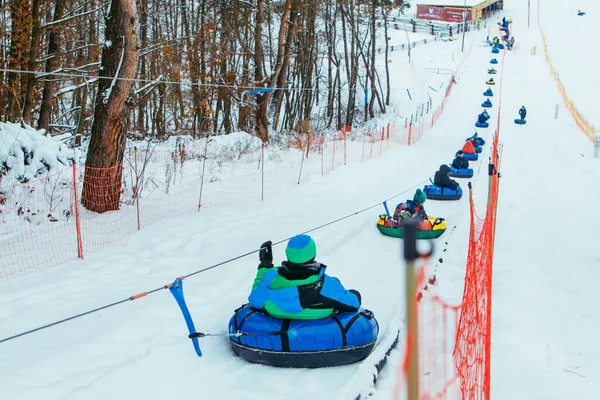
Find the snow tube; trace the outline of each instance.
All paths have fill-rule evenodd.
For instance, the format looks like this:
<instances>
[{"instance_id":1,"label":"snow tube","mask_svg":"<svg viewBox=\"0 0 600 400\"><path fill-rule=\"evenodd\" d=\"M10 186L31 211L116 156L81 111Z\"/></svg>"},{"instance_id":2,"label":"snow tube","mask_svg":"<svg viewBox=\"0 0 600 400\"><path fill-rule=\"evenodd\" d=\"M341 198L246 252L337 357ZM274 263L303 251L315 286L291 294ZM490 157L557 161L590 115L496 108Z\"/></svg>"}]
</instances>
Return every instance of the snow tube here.
<instances>
[{"instance_id":1,"label":"snow tube","mask_svg":"<svg viewBox=\"0 0 600 400\"><path fill-rule=\"evenodd\" d=\"M458 169L454 168L451 167L450 174L449 172L448 176L458 178L471 178L474 174L474 173L473 169L469 168L462 168Z\"/></svg>"},{"instance_id":2,"label":"snow tube","mask_svg":"<svg viewBox=\"0 0 600 400\"><path fill-rule=\"evenodd\" d=\"M489 123L487 122L482 123L478 121L475 124L476 127L485 128L489 127Z\"/></svg>"},{"instance_id":3,"label":"snow tube","mask_svg":"<svg viewBox=\"0 0 600 400\"><path fill-rule=\"evenodd\" d=\"M485 108L490 108L492 107L492 103L489 99L485 101L480 105Z\"/></svg>"},{"instance_id":4,"label":"snow tube","mask_svg":"<svg viewBox=\"0 0 600 400\"><path fill-rule=\"evenodd\" d=\"M482 152L482 147L480 146L474 146L476 154L478 154Z\"/></svg>"},{"instance_id":5,"label":"snow tube","mask_svg":"<svg viewBox=\"0 0 600 400\"><path fill-rule=\"evenodd\" d=\"M583 16L587 13L583 12L578 12L577 15L579 16Z\"/></svg>"},{"instance_id":6,"label":"snow tube","mask_svg":"<svg viewBox=\"0 0 600 400\"><path fill-rule=\"evenodd\" d=\"M497 72L497 70L496 70L492 68L493 69L488 69L488 74L496 74Z\"/></svg>"},{"instance_id":7,"label":"snow tube","mask_svg":"<svg viewBox=\"0 0 600 400\"><path fill-rule=\"evenodd\" d=\"M444 219L429 216L428 219L420 222L417 228L417 239L433 239L441 236L446 231L447 227ZM398 227L394 221L390 227L390 222L387 215L381 214L377 223L378 230L384 235L399 238L403 238L403 231L402 227Z\"/></svg>"},{"instance_id":8,"label":"snow tube","mask_svg":"<svg viewBox=\"0 0 600 400\"><path fill-rule=\"evenodd\" d=\"M247 361L279 367L298 368L315 368L345 365L361 361L371 353L375 345L379 330L378 323L371 311L363 309L357 312L342 313L318 320L289 320L277 319L246 304L235 311L229 322L230 344L235 352Z\"/></svg>"},{"instance_id":9,"label":"snow tube","mask_svg":"<svg viewBox=\"0 0 600 400\"><path fill-rule=\"evenodd\" d=\"M500 43L497 45L498 49L503 49L506 47L501 43Z\"/></svg>"},{"instance_id":10,"label":"snow tube","mask_svg":"<svg viewBox=\"0 0 600 400\"><path fill-rule=\"evenodd\" d=\"M523 120L519 118L518 118L514 120L515 124L523 125L526 124L526 120Z\"/></svg>"},{"instance_id":11,"label":"snow tube","mask_svg":"<svg viewBox=\"0 0 600 400\"><path fill-rule=\"evenodd\" d=\"M486 84L491 85L495 85L495 81L494 81L490 79L491 80L486 81Z\"/></svg>"},{"instance_id":12,"label":"snow tube","mask_svg":"<svg viewBox=\"0 0 600 400\"><path fill-rule=\"evenodd\" d=\"M460 187L456 190L451 189L434 185L426 185L423 190L427 197L427 199L436 200L458 200L462 197L463 193L462 189ZM464 155L467 156L467 154Z\"/></svg>"},{"instance_id":13,"label":"snow tube","mask_svg":"<svg viewBox=\"0 0 600 400\"><path fill-rule=\"evenodd\" d=\"M498 64L498 62L496 58L494 58L490 60L490 63L493 64Z\"/></svg>"},{"instance_id":14,"label":"snow tube","mask_svg":"<svg viewBox=\"0 0 600 400\"><path fill-rule=\"evenodd\" d=\"M485 96L493 97L493 93L491 89L492 88L488 88L483 94Z\"/></svg>"},{"instance_id":15,"label":"snow tube","mask_svg":"<svg viewBox=\"0 0 600 400\"><path fill-rule=\"evenodd\" d=\"M493 48L491 52L495 54L499 53L499 50L497 46L493 47Z\"/></svg>"},{"instance_id":16,"label":"snow tube","mask_svg":"<svg viewBox=\"0 0 600 400\"><path fill-rule=\"evenodd\" d=\"M478 159L478 154L476 153L463 153L463 155L467 160L472 161L477 161ZM458 152L457 151L456 156L458 156Z\"/></svg>"}]
</instances>

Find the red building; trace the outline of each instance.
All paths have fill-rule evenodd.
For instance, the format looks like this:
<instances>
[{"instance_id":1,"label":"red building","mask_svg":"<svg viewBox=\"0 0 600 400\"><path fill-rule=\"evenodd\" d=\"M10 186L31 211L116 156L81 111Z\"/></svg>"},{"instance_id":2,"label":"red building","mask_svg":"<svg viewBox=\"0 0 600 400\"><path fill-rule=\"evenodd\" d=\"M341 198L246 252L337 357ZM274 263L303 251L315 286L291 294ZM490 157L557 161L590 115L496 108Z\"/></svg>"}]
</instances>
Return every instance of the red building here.
<instances>
[{"instance_id":1,"label":"red building","mask_svg":"<svg viewBox=\"0 0 600 400\"><path fill-rule=\"evenodd\" d=\"M503 8L503 0L440 0L436 3L432 4L418 4L417 9L416 18L419 19L455 23L463 21L463 13L467 12L467 20L485 19L494 12Z\"/></svg>"}]
</instances>

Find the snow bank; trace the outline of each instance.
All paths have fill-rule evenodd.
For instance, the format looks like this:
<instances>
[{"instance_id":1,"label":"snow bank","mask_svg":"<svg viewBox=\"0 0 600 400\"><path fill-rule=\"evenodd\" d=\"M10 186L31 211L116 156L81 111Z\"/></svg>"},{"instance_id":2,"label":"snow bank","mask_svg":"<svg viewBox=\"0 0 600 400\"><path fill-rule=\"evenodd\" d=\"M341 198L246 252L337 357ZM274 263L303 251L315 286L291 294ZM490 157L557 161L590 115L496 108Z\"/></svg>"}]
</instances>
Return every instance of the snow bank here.
<instances>
[{"instance_id":1,"label":"snow bank","mask_svg":"<svg viewBox=\"0 0 600 400\"><path fill-rule=\"evenodd\" d=\"M38 131L29 126L16 123L0 123L0 185L4 186L26 182L36 178L41 178L56 172L69 165L75 160L79 161L81 155L79 150L70 148L62 142L60 138L45 136L43 130Z\"/></svg>"}]
</instances>

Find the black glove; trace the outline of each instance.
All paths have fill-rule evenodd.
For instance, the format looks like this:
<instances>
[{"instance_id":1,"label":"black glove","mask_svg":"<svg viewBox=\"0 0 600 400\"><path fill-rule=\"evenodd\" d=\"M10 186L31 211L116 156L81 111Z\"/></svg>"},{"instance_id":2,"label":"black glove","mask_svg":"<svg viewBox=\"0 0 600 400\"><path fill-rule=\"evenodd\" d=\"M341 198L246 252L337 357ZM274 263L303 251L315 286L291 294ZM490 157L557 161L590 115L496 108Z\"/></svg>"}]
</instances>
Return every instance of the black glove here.
<instances>
[{"instance_id":1,"label":"black glove","mask_svg":"<svg viewBox=\"0 0 600 400\"><path fill-rule=\"evenodd\" d=\"M259 256L260 261L259 268L269 268L273 267L273 262L272 243L271 241L267 241L262 244L260 249Z\"/></svg>"}]
</instances>

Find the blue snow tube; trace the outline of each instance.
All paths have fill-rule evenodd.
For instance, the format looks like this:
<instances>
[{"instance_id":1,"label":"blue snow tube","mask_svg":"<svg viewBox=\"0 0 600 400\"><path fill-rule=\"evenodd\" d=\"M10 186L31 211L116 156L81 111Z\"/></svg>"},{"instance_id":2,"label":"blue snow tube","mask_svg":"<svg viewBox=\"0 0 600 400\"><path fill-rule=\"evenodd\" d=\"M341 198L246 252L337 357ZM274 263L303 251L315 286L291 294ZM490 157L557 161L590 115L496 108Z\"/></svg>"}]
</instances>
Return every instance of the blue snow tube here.
<instances>
[{"instance_id":1,"label":"blue snow tube","mask_svg":"<svg viewBox=\"0 0 600 400\"><path fill-rule=\"evenodd\" d=\"M476 127L485 128L489 127L489 123L487 122L482 122L484 123L477 121L475 124Z\"/></svg>"},{"instance_id":2,"label":"blue snow tube","mask_svg":"<svg viewBox=\"0 0 600 400\"><path fill-rule=\"evenodd\" d=\"M246 304L235 311L229 322L229 334L239 334L230 338L230 342L235 353L250 362L280 367L297 368L315 368L345 365L361 361L371 353L375 345L380 327L371 311L362 309L358 312L342 313L318 320L287 320L275 318Z\"/></svg>"},{"instance_id":3,"label":"blue snow tube","mask_svg":"<svg viewBox=\"0 0 600 400\"><path fill-rule=\"evenodd\" d=\"M451 167L448 176L458 178L470 178L472 177L474 173L473 169L469 168L462 168L458 169Z\"/></svg>"},{"instance_id":4,"label":"blue snow tube","mask_svg":"<svg viewBox=\"0 0 600 400\"><path fill-rule=\"evenodd\" d=\"M492 92L491 88L488 88L483 94L484 96L493 97L493 90Z\"/></svg>"},{"instance_id":5,"label":"blue snow tube","mask_svg":"<svg viewBox=\"0 0 600 400\"><path fill-rule=\"evenodd\" d=\"M518 118L514 120L515 124L524 125L526 124L526 120Z\"/></svg>"},{"instance_id":6,"label":"blue snow tube","mask_svg":"<svg viewBox=\"0 0 600 400\"><path fill-rule=\"evenodd\" d=\"M492 103L489 99L485 101L480 105L485 108L490 108L492 107Z\"/></svg>"},{"instance_id":7,"label":"blue snow tube","mask_svg":"<svg viewBox=\"0 0 600 400\"><path fill-rule=\"evenodd\" d=\"M470 161L477 161L478 159L478 154L476 153L463 153L464 158L465 158ZM455 156L458 156L458 152L457 152Z\"/></svg>"},{"instance_id":8,"label":"blue snow tube","mask_svg":"<svg viewBox=\"0 0 600 400\"><path fill-rule=\"evenodd\" d=\"M587 13L583 12L578 12L577 15L579 16L583 16Z\"/></svg>"},{"instance_id":9,"label":"blue snow tube","mask_svg":"<svg viewBox=\"0 0 600 400\"><path fill-rule=\"evenodd\" d=\"M476 154L478 154L482 152L483 148L480 146L474 146Z\"/></svg>"},{"instance_id":10,"label":"blue snow tube","mask_svg":"<svg viewBox=\"0 0 600 400\"><path fill-rule=\"evenodd\" d=\"M458 200L462 197L463 193L462 189L459 187L455 190L448 188L435 185L426 185L423 190L426 195L427 199L436 200Z\"/></svg>"},{"instance_id":11,"label":"blue snow tube","mask_svg":"<svg viewBox=\"0 0 600 400\"><path fill-rule=\"evenodd\" d=\"M497 46L493 47L493 48L491 52L495 54L499 53L498 47Z\"/></svg>"},{"instance_id":12,"label":"blue snow tube","mask_svg":"<svg viewBox=\"0 0 600 400\"><path fill-rule=\"evenodd\" d=\"M498 64L498 62L496 58L492 58L494 59L491 59L490 63L493 64Z\"/></svg>"}]
</instances>

